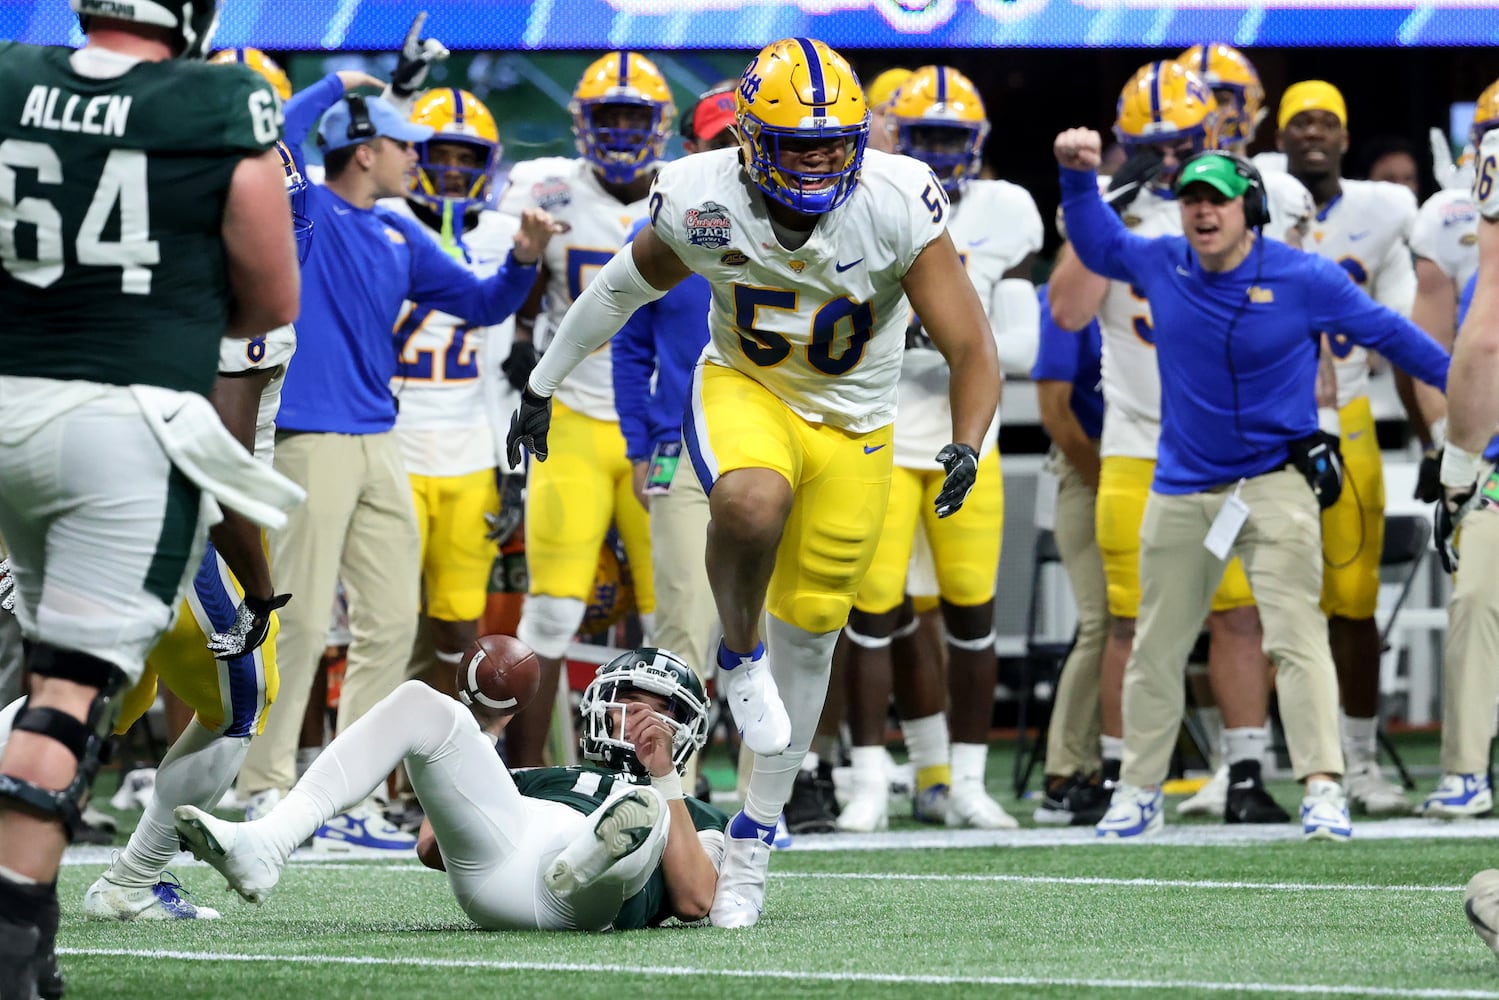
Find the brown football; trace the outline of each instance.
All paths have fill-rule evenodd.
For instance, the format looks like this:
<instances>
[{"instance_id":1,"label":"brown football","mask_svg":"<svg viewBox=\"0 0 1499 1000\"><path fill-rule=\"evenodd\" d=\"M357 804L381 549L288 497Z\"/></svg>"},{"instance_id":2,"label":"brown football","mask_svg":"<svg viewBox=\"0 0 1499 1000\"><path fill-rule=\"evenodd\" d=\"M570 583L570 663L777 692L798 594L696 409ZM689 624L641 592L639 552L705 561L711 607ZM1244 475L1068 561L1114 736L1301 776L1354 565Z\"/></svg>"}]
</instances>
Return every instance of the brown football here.
<instances>
[{"instance_id":1,"label":"brown football","mask_svg":"<svg viewBox=\"0 0 1499 1000\"><path fill-rule=\"evenodd\" d=\"M535 652L516 638L508 635L495 634L482 636L469 645L457 669L456 683L459 699L465 704L482 708L495 715L508 716L520 710L537 694L540 678L540 665Z\"/></svg>"}]
</instances>

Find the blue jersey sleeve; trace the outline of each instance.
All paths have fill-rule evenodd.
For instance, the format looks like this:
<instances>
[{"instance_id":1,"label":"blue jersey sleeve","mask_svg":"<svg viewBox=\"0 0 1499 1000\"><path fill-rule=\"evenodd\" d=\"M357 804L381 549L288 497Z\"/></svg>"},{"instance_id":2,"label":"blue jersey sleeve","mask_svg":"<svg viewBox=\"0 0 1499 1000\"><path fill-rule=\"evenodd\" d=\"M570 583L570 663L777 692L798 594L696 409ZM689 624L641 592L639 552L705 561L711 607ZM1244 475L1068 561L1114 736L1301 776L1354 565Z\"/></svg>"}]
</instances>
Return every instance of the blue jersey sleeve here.
<instances>
[{"instance_id":1,"label":"blue jersey sleeve","mask_svg":"<svg viewBox=\"0 0 1499 1000\"><path fill-rule=\"evenodd\" d=\"M1037 291L1040 302L1040 328L1038 354L1031 373L1032 380L1051 380L1071 383L1076 377L1078 366L1078 351L1077 338L1086 335L1087 329L1075 333L1063 329L1052 320L1044 286Z\"/></svg>"},{"instance_id":2,"label":"blue jersey sleeve","mask_svg":"<svg viewBox=\"0 0 1499 1000\"><path fill-rule=\"evenodd\" d=\"M627 446L627 456L634 460L646 460L650 455L653 444L650 415L651 393L651 379L657 364L655 337L655 302L636 310L615 335L611 343L612 380L619 425Z\"/></svg>"},{"instance_id":3,"label":"blue jersey sleeve","mask_svg":"<svg viewBox=\"0 0 1499 1000\"><path fill-rule=\"evenodd\" d=\"M1431 337L1404 317L1376 301L1351 281L1343 269L1328 259L1307 254L1313 265L1306 273L1311 284L1307 296L1313 314L1314 328L1343 333L1359 345L1379 352L1409 374L1432 386L1445 391L1450 356Z\"/></svg>"},{"instance_id":4,"label":"blue jersey sleeve","mask_svg":"<svg viewBox=\"0 0 1499 1000\"><path fill-rule=\"evenodd\" d=\"M1063 216L1068 238L1081 262L1093 273L1113 279L1139 284L1136 269L1149 254L1153 240L1132 234L1115 213L1103 200L1098 190L1096 174L1092 171L1078 171L1062 168L1060 172Z\"/></svg>"},{"instance_id":5,"label":"blue jersey sleeve","mask_svg":"<svg viewBox=\"0 0 1499 1000\"><path fill-rule=\"evenodd\" d=\"M339 102L345 94L345 87L335 72L331 73L315 84L299 92L287 101L284 107L284 140L291 149L299 155L302 146L323 114Z\"/></svg>"},{"instance_id":6,"label":"blue jersey sleeve","mask_svg":"<svg viewBox=\"0 0 1499 1000\"><path fill-rule=\"evenodd\" d=\"M518 264L512 251L496 274L481 280L445 252L426 228L412 220L387 212L384 217L387 223L400 229L410 248L410 286L406 298L423 305L431 306L475 324L488 326L499 323L510 316L522 305L535 282L538 266Z\"/></svg>"}]
</instances>

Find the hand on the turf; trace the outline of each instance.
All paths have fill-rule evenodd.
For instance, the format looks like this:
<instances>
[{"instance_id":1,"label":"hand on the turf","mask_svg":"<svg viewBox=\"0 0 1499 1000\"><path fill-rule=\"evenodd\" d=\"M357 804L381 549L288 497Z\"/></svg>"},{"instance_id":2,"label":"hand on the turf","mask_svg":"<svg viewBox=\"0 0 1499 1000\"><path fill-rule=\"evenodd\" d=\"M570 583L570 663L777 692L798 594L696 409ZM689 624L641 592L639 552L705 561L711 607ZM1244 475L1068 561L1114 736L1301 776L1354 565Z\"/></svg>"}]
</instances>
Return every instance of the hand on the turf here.
<instances>
[{"instance_id":1,"label":"hand on the turf","mask_svg":"<svg viewBox=\"0 0 1499 1000\"><path fill-rule=\"evenodd\" d=\"M263 600L246 596L237 609L235 621L229 629L214 633L206 646L216 659L231 659L251 652L263 644L267 638L272 612L286 605L292 597L289 593Z\"/></svg>"},{"instance_id":2,"label":"hand on the turf","mask_svg":"<svg viewBox=\"0 0 1499 1000\"><path fill-rule=\"evenodd\" d=\"M978 467L978 456L972 447L961 443L951 443L944 447L935 458L946 469L946 476L941 490L935 500L936 514L942 519L957 512L962 506L976 482Z\"/></svg>"},{"instance_id":3,"label":"hand on the turf","mask_svg":"<svg viewBox=\"0 0 1499 1000\"><path fill-rule=\"evenodd\" d=\"M663 777L675 770L672 753L675 730L663 716L640 704L632 704L625 712L624 739L634 745L637 758L652 777Z\"/></svg>"},{"instance_id":4,"label":"hand on the turf","mask_svg":"<svg viewBox=\"0 0 1499 1000\"><path fill-rule=\"evenodd\" d=\"M9 558L0 560L0 608L7 612L14 613L16 597L15 588L15 580L11 570L11 564Z\"/></svg>"},{"instance_id":5,"label":"hand on the turf","mask_svg":"<svg viewBox=\"0 0 1499 1000\"><path fill-rule=\"evenodd\" d=\"M536 395L527 387L522 390L520 406L513 414L507 438L507 457L512 469L520 467L523 448L528 451L539 461L543 462L548 458L547 443L551 412L551 398Z\"/></svg>"},{"instance_id":6,"label":"hand on the turf","mask_svg":"<svg viewBox=\"0 0 1499 1000\"><path fill-rule=\"evenodd\" d=\"M447 59L449 53L445 46L435 39L419 37L428 15L426 11L421 11L415 17L404 41L390 85L391 93L399 99L408 98L423 88L432 64Z\"/></svg>"}]
</instances>

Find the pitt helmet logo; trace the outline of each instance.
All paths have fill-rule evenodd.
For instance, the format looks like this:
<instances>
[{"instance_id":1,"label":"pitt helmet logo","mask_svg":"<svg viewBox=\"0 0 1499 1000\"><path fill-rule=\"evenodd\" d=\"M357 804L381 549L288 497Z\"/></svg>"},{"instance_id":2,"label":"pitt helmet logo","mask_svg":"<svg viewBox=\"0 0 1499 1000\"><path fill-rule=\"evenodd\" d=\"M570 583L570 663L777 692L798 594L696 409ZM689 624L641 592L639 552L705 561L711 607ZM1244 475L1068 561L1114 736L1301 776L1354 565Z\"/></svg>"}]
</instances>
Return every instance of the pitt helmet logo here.
<instances>
[{"instance_id":1,"label":"pitt helmet logo","mask_svg":"<svg viewBox=\"0 0 1499 1000\"><path fill-rule=\"evenodd\" d=\"M752 64L743 74L738 91L740 96L747 104L753 102L762 84L762 77L754 73L756 63Z\"/></svg>"}]
</instances>

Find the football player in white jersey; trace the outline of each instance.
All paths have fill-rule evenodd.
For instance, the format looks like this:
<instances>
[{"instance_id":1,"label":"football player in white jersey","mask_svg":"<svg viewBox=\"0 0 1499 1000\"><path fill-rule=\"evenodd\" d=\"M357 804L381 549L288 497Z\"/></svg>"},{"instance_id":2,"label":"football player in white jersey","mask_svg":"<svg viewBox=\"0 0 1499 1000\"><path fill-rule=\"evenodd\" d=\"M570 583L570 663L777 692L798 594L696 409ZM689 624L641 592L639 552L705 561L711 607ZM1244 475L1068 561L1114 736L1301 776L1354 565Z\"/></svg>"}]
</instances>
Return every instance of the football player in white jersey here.
<instances>
[{"instance_id":1,"label":"football player in white jersey","mask_svg":"<svg viewBox=\"0 0 1499 1000\"><path fill-rule=\"evenodd\" d=\"M540 692L508 728L507 755L511 766L541 765L563 655L583 620L605 536L611 524L616 525L634 575L636 604L649 642L655 604L648 514L633 492L633 471L614 405L609 349L606 344L577 367L558 391L555 424L558 460L530 468L525 517L529 588L516 635L539 655L543 668ZM517 327L517 341L530 338L524 315L534 314L543 294L550 329L555 331L574 302L621 246L633 225L647 214L647 197L677 113L668 84L656 65L636 53L616 50L598 59L585 70L570 105L579 159L542 158L515 165L500 210L519 216L525 208L542 207L567 229L549 244L535 293ZM506 373L517 387L524 385L530 364L510 364Z\"/></svg>"},{"instance_id":2,"label":"football player in white jersey","mask_svg":"<svg viewBox=\"0 0 1499 1000\"><path fill-rule=\"evenodd\" d=\"M985 792L984 778L998 661L994 654L993 597L1000 555L1004 502L996 422L986 433L980 453L981 479L959 515L938 519L929 499L941 488L944 470L933 458L951 435L947 365L913 314L901 371L890 498L873 562L858 591L846 633L852 644L847 682L849 723L852 738L853 790L836 823L841 830L865 832L886 827L889 789L884 762L884 727L893 683L891 645L907 590L907 573L916 534L924 534L934 559L948 648L947 693L942 690L940 661L901 663L897 669L933 674L925 680L907 679L905 687L918 695L935 695L928 703L901 706L913 715L901 723L916 774L913 805L919 818L988 829L1016 827L1016 821ZM948 229L989 317L1002 368L1024 375L1034 361L1039 331L1038 303L1030 277L1032 261L1042 242L1042 220L1029 193L1011 182L977 179L989 124L981 97L967 77L948 66L924 66L902 84L888 115L894 151L927 162L949 195ZM950 724L943 707L951 700Z\"/></svg>"},{"instance_id":3,"label":"football player in white jersey","mask_svg":"<svg viewBox=\"0 0 1499 1000\"><path fill-rule=\"evenodd\" d=\"M1097 537L1108 583L1108 603L1113 622L1104 655L1101 682L1103 780L1106 787L1117 780L1124 752L1122 698L1124 671L1132 646L1140 599L1139 548L1144 510L1154 473L1160 426L1160 390L1149 302L1131 286L1090 273L1067 248L1052 273L1049 292L1053 320L1065 329L1080 329L1096 315L1102 331L1105 409L1097 506ZM1212 89L1195 71L1171 60L1142 66L1122 90L1115 131L1120 142L1131 150L1131 160L1113 179L1110 195L1131 230L1145 237L1181 233L1183 224L1171 188L1182 163L1197 151L1218 148L1218 104ZM1227 773L1218 783L1224 792L1207 806L1231 822L1285 822L1290 818L1264 790L1259 762L1267 746L1268 663L1262 650L1258 612L1241 562L1230 561L1215 595L1207 626L1211 636L1208 670L1222 719L1225 763L1236 769L1239 788L1229 791ZM1295 229L1295 218L1271 219L1268 236Z\"/></svg>"},{"instance_id":4,"label":"football player in white jersey","mask_svg":"<svg viewBox=\"0 0 1499 1000\"><path fill-rule=\"evenodd\" d=\"M1343 337L1324 338L1332 356L1337 385L1336 410L1322 409L1323 430L1339 431L1347 485L1337 503L1323 512L1324 573L1322 598L1340 683L1346 790L1352 809L1374 815L1408 812L1410 807L1403 790L1383 777L1377 762L1380 636L1374 617L1378 598L1380 561L1383 547L1385 494L1382 463L1368 391L1370 370L1367 351ZM1347 112L1341 92L1325 81L1302 81L1288 88L1278 107L1278 146L1287 156L1288 171L1310 189L1318 208L1305 249L1338 262L1371 297L1406 316L1411 310L1417 285L1408 240L1418 210L1412 193L1399 185L1341 178L1341 164L1348 147Z\"/></svg>"},{"instance_id":5,"label":"football player in white jersey","mask_svg":"<svg viewBox=\"0 0 1499 1000\"><path fill-rule=\"evenodd\" d=\"M832 651L879 540L892 476L895 408L910 302L951 371L952 440L936 457L947 473L932 503L941 517L957 513L980 475L979 455L999 398L999 367L987 319L946 227L950 204L942 182L918 160L866 150L869 120L862 89L847 62L822 42L802 37L779 40L763 49L744 71L736 95L740 149L702 152L664 167L651 193L651 224L607 264L571 311L531 379L507 437L511 464L519 464L522 447L545 460L552 393L568 372L608 338L632 312L696 271L713 287L709 342L697 369L683 433L692 466L710 497L708 570L725 635L718 653L719 676L744 742L757 753L743 809L733 820L711 916L718 926L747 927L760 919L774 828L815 730L827 687ZM760 620L768 610L767 643L760 643Z\"/></svg>"},{"instance_id":6,"label":"football player in white jersey","mask_svg":"<svg viewBox=\"0 0 1499 1000\"><path fill-rule=\"evenodd\" d=\"M390 390L398 402L396 430L411 483L421 540L424 605L438 662L426 676L438 688L452 695L456 667L466 647L478 636L495 549L486 537L485 515L497 509L497 440L486 404L485 380L503 382L498 365L510 348L514 317L492 327L479 327L420 302L407 302L393 330L400 359ZM503 150L492 114L472 93L454 88L437 88L420 95L412 106L411 121L435 129L431 139L417 144L418 161L406 197L383 200L380 205L426 224L447 252L483 279L495 273L512 247L519 222L492 209L494 174Z\"/></svg>"}]
</instances>

